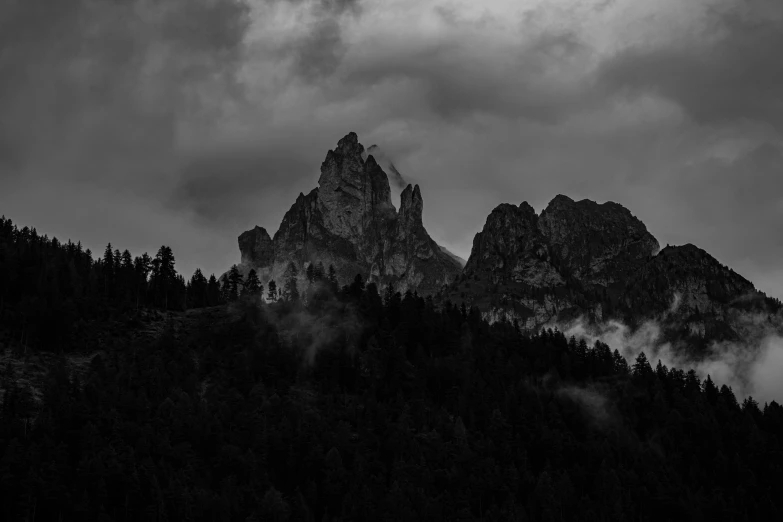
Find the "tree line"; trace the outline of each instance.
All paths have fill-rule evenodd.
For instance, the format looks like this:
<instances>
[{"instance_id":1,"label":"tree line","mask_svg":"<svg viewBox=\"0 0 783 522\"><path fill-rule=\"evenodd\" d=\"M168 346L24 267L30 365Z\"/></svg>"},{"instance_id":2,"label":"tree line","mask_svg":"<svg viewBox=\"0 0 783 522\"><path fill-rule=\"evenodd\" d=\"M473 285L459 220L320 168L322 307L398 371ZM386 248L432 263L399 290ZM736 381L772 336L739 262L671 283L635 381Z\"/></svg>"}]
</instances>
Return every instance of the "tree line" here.
<instances>
[{"instance_id":1,"label":"tree line","mask_svg":"<svg viewBox=\"0 0 783 522\"><path fill-rule=\"evenodd\" d=\"M85 378L69 371L64 360L51 367L37 412L22 396L11 374L2 376L10 385L0 421L0 487L5 499L0 505L5 520L166 520L274 521L450 520L479 521L640 520L776 520L783 512L778 490L783 481L783 409L777 402L761 405L750 397L739 402L731 389L687 371L654 365L641 353L631 364L601 341L591 345L552 329L529 335L507 320L488 325L477 309L449 303L437 307L432 299L366 284L359 275L349 285L310 284L299 298L265 302L248 296L228 305L236 314L212 321L209 309L183 336L168 332L155 342L120 346L94 359ZM308 330L299 321L290 333L285 318L303 318L319 327ZM315 336L321 340L311 364L309 360Z\"/></svg>"},{"instance_id":2,"label":"tree line","mask_svg":"<svg viewBox=\"0 0 783 522\"><path fill-rule=\"evenodd\" d=\"M127 249L121 251L108 243L101 258L78 242L60 242L57 238L39 234L35 228L17 226L3 215L0 220L0 338L7 345L68 351L78 343L88 321L153 309L173 311L222 305L245 295L263 295L264 289L255 271L251 269L245 281L236 264L218 280L213 273L207 278L198 267L188 281L176 271L174 254L170 246L161 245L154 257L146 253L135 256ZM292 263L285 274L284 285L279 290L274 280L268 283L267 300L299 299L296 268ZM322 264L308 267L307 276L311 282L325 280L336 281L334 268L330 265L327 271Z\"/></svg>"}]
</instances>

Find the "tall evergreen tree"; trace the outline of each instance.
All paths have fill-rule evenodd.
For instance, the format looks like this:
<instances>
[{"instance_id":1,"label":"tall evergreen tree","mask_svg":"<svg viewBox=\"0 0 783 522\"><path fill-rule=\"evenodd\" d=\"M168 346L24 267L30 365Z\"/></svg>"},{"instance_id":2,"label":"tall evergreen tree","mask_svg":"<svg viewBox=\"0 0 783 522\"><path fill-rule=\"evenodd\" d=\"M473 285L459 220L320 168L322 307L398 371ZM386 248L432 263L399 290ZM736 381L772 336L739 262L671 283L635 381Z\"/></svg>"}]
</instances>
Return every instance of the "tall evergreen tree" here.
<instances>
[{"instance_id":1,"label":"tall evergreen tree","mask_svg":"<svg viewBox=\"0 0 783 522\"><path fill-rule=\"evenodd\" d=\"M334 266L330 263L328 270L327 281L332 292L336 293L339 287L339 284Z\"/></svg>"},{"instance_id":2,"label":"tall evergreen tree","mask_svg":"<svg viewBox=\"0 0 783 522\"><path fill-rule=\"evenodd\" d=\"M226 302L231 301L232 294L231 289L231 284L227 274L224 274L221 278L220 294L222 302Z\"/></svg>"},{"instance_id":3,"label":"tall evergreen tree","mask_svg":"<svg viewBox=\"0 0 783 522\"><path fill-rule=\"evenodd\" d=\"M228 300L235 301L239 298L240 288L242 288L244 283L243 278L236 264L229 269L228 277L230 292L230 296Z\"/></svg>"},{"instance_id":4,"label":"tall evergreen tree","mask_svg":"<svg viewBox=\"0 0 783 522\"><path fill-rule=\"evenodd\" d=\"M285 280L284 293L285 299L292 302L298 302L300 296L297 283L298 273L298 269L296 265L293 261L290 261L284 274L284 282Z\"/></svg>"},{"instance_id":5,"label":"tall evergreen tree","mask_svg":"<svg viewBox=\"0 0 783 522\"><path fill-rule=\"evenodd\" d=\"M104 290L106 299L110 299L113 293L114 275L114 268L115 264L114 259L114 255L111 243L109 243L106 248L103 255L103 261L102 265L103 269L103 274Z\"/></svg>"},{"instance_id":6,"label":"tall evergreen tree","mask_svg":"<svg viewBox=\"0 0 783 522\"><path fill-rule=\"evenodd\" d=\"M211 274L207 286L207 306L215 306L221 303L221 299L220 286L214 274Z\"/></svg>"},{"instance_id":7,"label":"tall evergreen tree","mask_svg":"<svg viewBox=\"0 0 783 522\"><path fill-rule=\"evenodd\" d=\"M197 268L194 273L188 285L188 307L197 308L207 306L208 281L199 268Z\"/></svg>"},{"instance_id":8,"label":"tall evergreen tree","mask_svg":"<svg viewBox=\"0 0 783 522\"><path fill-rule=\"evenodd\" d=\"M270 280L268 284L268 291L267 300L271 302L276 301L277 299L277 285L275 281L274 280Z\"/></svg>"},{"instance_id":9,"label":"tall evergreen tree","mask_svg":"<svg viewBox=\"0 0 783 522\"><path fill-rule=\"evenodd\" d=\"M251 296L256 296L263 292L263 288L257 275L255 269L251 269L248 274L247 280L244 283L243 294Z\"/></svg>"},{"instance_id":10,"label":"tall evergreen tree","mask_svg":"<svg viewBox=\"0 0 783 522\"><path fill-rule=\"evenodd\" d=\"M164 309L168 309L169 301L169 293L172 289L176 281L175 260L173 253L170 247L164 245L160 247L153 262L153 272L155 279L155 289L162 297L162 302Z\"/></svg>"},{"instance_id":11,"label":"tall evergreen tree","mask_svg":"<svg viewBox=\"0 0 783 522\"><path fill-rule=\"evenodd\" d=\"M146 296L147 285L149 275L152 269L152 260L146 252L143 254L135 258L134 263L135 291L136 293L136 308L138 309L141 302L142 296Z\"/></svg>"}]
</instances>

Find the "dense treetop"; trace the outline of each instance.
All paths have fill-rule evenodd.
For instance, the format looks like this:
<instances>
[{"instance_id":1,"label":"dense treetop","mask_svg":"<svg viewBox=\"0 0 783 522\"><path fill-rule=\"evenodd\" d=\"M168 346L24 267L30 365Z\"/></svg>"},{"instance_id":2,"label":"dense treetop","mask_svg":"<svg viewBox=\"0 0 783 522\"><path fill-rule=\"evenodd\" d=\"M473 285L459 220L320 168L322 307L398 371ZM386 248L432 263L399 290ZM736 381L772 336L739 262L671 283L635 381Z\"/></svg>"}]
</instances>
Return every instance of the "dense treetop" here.
<instances>
[{"instance_id":1,"label":"dense treetop","mask_svg":"<svg viewBox=\"0 0 783 522\"><path fill-rule=\"evenodd\" d=\"M760 405L750 397L739 403L730 388L699 379L694 372L668 368L641 355L631 364L600 341L591 346L552 329L528 336L511 322L486 323L477 310L451 304L437 307L432 299L366 284L359 275L343 287L319 265L293 268L307 277L297 285L289 273L272 303L258 298L264 290L236 280L236 301L186 312L170 310L164 333L154 342L119 341L92 361L84 378L70 371L65 355L49 369L40 404L32 400L10 368L1 374L5 391L0 420L0 511L4 520L277 520L281 521L416 520L776 520L781 514L780 486L783 482L783 410L776 402ZM122 279L99 278L103 264L84 253L70 257L50 240L15 240L2 242L3 273L39 275L43 268L25 272L18 264L33 259L50 270L81 261L84 277L95 281L81 294L62 292L60 299L76 306L105 302ZM8 306L19 306L24 297L56 304L47 282L36 292L6 278L2 289ZM149 305L172 308L173 284L144 294ZM189 288L210 288L198 271ZM230 271L223 286L233 293Z\"/></svg>"}]
</instances>

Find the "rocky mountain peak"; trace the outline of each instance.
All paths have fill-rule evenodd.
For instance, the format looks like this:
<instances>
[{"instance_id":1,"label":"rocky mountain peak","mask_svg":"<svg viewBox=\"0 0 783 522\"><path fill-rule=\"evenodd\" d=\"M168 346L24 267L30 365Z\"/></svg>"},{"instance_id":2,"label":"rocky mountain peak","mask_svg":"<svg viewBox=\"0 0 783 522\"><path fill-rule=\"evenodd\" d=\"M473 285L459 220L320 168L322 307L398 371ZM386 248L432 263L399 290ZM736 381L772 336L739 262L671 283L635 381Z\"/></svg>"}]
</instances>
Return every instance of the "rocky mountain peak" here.
<instances>
[{"instance_id":1,"label":"rocky mountain peak","mask_svg":"<svg viewBox=\"0 0 783 522\"><path fill-rule=\"evenodd\" d=\"M518 205L500 204L490 213L482 230L475 236L471 253L464 270L464 277L454 290L460 295L471 295L472 302L480 305L488 319L516 318L525 326L533 328L560 317L587 312L600 316L602 311L583 308L596 295L603 296L608 291L617 297L622 291L624 282L658 251L658 243L641 222L626 209L614 203L599 204L588 200L576 201L564 195L557 195L539 215L526 201Z\"/></svg>"},{"instance_id":2,"label":"rocky mountain peak","mask_svg":"<svg viewBox=\"0 0 783 522\"><path fill-rule=\"evenodd\" d=\"M375 143L366 149L365 156L372 155L387 175L393 191L395 195L399 195L401 190L405 188L407 184L403 177L392 162L388 154Z\"/></svg>"},{"instance_id":3,"label":"rocky mountain peak","mask_svg":"<svg viewBox=\"0 0 783 522\"><path fill-rule=\"evenodd\" d=\"M621 205L611 202L600 204L586 199L577 202L563 195L557 195L542 212L538 223L540 231L547 239L558 266L586 285L598 285L606 287L623 280L644 261L657 253L660 248L658 242L647 230L644 224Z\"/></svg>"},{"instance_id":4,"label":"rocky mountain peak","mask_svg":"<svg viewBox=\"0 0 783 522\"><path fill-rule=\"evenodd\" d=\"M239 243L242 264L263 265L271 263L274 257L274 249L272 239L266 229L256 225L254 228L241 234L238 239Z\"/></svg>"},{"instance_id":5,"label":"rocky mountain peak","mask_svg":"<svg viewBox=\"0 0 783 522\"><path fill-rule=\"evenodd\" d=\"M401 195L401 203L399 213L400 221L405 224L406 228L411 228L417 226L422 226L423 205L423 201L420 190L418 185L413 186L409 183Z\"/></svg>"},{"instance_id":6,"label":"rocky mountain peak","mask_svg":"<svg viewBox=\"0 0 783 522\"><path fill-rule=\"evenodd\" d=\"M545 239L538 228L538 217L531 205L524 202L518 206L507 204L499 204L489 215L482 231L474 237L473 247L465 268L465 274L475 276L484 273L494 282L506 281L524 283L533 286L549 286L563 281L551 265Z\"/></svg>"},{"instance_id":7,"label":"rocky mountain peak","mask_svg":"<svg viewBox=\"0 0 783 522\"><path fill-rule=\"evenodd\" d=\"M551 200L547 207L547 208L566 207L573 205L576 202L568 196L562 194L558 194Z\"/></svg>"},{"instance_id":8,"label":"rocky mountain peak","mask_svg":"<svg viewBox=\"0 0 783 522\"><path fill-rule=\"evenodd\" d=\"M318 206L324 220L325 227L333 234L354 241L365 233L367 228L377 224L381 221L393 218L395 212L391 200L391 194L388 178L372 156L364 158L364 148L358 141L356 134L352 132L341 139L335 150L330 150L321 166L318 194Z\"/></svg>"},{"instance_id":9,"label":"rocky mountain peak","mask_svg":"<svg viewBox=\"0 0 783 522\"><path fill-rule=\"evenodd\" d=\"M366 152L355 133L351 132L339 140L336 148L328 151L322 164L318 187L306 195L301 194L286 214L272 242L254 229L240 236L240 248L244 265L255 267L264 281L279 276L291 260L302 264L319 261L334 265L340 279L350 281L358 273L378 283L392 282L402 290L410 288L421 292L434 291L453 279L462 267L431 239L422 224L423 200L419 186L407 186L399 214L392 204L389 177L375 156ZM381 153L376 146L372 152Z\"/></svg>"},{"instance_id":10,"label":"rocky mountain peak","mask_svg":"<svg viewBox=\"0 0 783 522\"><path fill-rule=\"evenodd\" d=\"M363 144L359 143L357 134L352 131L339 140L335 152L342 156L348 156L357 155L361 156L364 151Z\"/></svg>"}]
</instances>

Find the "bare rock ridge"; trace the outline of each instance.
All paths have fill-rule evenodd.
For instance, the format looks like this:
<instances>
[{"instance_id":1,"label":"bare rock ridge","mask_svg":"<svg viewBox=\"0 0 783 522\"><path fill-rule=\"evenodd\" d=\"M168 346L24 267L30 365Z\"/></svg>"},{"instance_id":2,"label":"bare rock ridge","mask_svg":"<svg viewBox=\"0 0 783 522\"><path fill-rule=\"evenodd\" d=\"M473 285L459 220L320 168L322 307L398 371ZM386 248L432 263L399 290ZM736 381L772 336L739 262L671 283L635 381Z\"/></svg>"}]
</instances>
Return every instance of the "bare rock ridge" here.
<instances>
[{"instance_id":1,"label":"bare rock ridge","mask_svg":"<svg viewBox=\"0 0 783 522\"><path fill-rule=\"evenodd\" d=\"M781 321L779 305L754 288L751 283L721 264L706 252L692 245L660 249L659 243L647 230L644 224L619 204L611 202L600 204L588 200L576 201L558 194L538 216L527 202L520 205L500 204L488 217L483 230L475 236L470 257L459 280L450 286L444 297L454 302L462 301L477 306L488 320L517 320L522 327L530 329L581 317L591 320L605 320L612 317L636 324L648 318L662 318L666 327L694 332L703 337L738 337L742 332L750 311L769 315L772 322Z\"/></svg>"},{"instance_id":2,"label":"bare rock ridge","mask_svg":"<svg viewBox=\"0 0 783 522\"><path fill-rule=\"evenodd\" d=\"M326 266L333 264L341 281L349 282L357 274L382 285L392 282L398 290L416 290L420 293L435 293L444 285L452 281L461 270L460 264L445 252L430 237L422 224L423 200L419 187L408 185L403 192L399 213L392 203L389 177L371 154L367 155L356 134L352 132L341 139L334 150L329 150L322 164L317 187L307 194L301 194L284 217L279 229L272 239L263 227L256 227L239 235L242 269L256 269L262 280L279 279L290 261L302 265L321 262Z\"/></svg>"},{"instance_id":3,"label":"bare rock ridge","mask_svg":"<svg viewBox=\"0 0 783 522\"><path fill-rule=\"evenodd\" d=\"M302 268L309 263L333 264L341 281L348 283L358 274L381 285L392 283L398 291L412 290L436 296L439 300L476 306L489 321L508 319L529 330L582 317L592 322L616 318L635 325L651 317L665 322L664 326L706 338L746 336L748 324L757 328L760 316L783 325L781 304L756 290L752 284L694 245L661 248L657 240L629 210L614 202L575 201L564 195L555 196L539 215L526 201L519 205L501 204L490 213L481 232L475 236L470 257L465 263L432 240L423 225L423 198L419 186L408 184L401 189L399 211L392 202L393 187L399 187L404 179L376 145L365 151L355 133L349 133L327 154L321 166L318 187L296 199L272 238L261 226L239 235L242 269L256 268L263 282L280 278L291 260ZM377 162L373 150L383 159Z\"/></svg>"}]
</instances>

